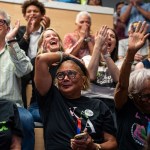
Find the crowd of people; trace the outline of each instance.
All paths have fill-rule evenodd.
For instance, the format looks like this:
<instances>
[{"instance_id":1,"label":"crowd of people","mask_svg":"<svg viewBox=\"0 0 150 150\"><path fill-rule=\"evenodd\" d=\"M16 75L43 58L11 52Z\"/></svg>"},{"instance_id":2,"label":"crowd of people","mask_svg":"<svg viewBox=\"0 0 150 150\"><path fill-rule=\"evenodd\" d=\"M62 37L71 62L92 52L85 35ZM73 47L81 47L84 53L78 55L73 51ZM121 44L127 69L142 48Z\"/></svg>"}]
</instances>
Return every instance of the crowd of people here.
<instances>
[{"instance_id":1,"label":"crowd of people","mask_svg":"<svg viewBox=\"0 0 150 150\"><path fill-rule=\"evenodd\" d=\"M11 29L11 21L10 17L5 10L0 9L0 108L0 149L11 150L34 150L35 139L34 132L35 122L39 122L43 124L43 134L45 150L128 150L150 150L150 65L150 3L145 3L141 0L129 0L127 4L123 2L116 3L116 13L114 16L114 24L113 29L104 24L94 35L91 31L92 21L91 13L84 11L77 13L75 21L76 29L71 33L66 33L62 40L56 30L50 27L51 22L50 17L46 15L46 9L42 2L35 0L31 1L27 0L22 4L22 14L26 21L26 25L22 27L20 21L16 21L15 26ZM26 87L30 82L32 86L32 95L29 107L27 107L26 96ZM96 1L89 0L89 5L102 5L102 1L94 0Z\"/></svg>"}]
</instances>

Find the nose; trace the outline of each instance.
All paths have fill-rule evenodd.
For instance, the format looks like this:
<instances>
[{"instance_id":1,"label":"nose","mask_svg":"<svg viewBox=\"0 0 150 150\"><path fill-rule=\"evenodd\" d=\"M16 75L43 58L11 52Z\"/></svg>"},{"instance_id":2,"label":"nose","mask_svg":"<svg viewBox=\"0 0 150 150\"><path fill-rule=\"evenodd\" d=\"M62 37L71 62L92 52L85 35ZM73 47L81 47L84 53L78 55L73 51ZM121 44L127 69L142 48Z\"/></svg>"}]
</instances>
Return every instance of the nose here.
<instances>
[{"instance_id":1,"label":"nose","mask_svg":"<svg viewBox=\"0 0 150 150\"><path fill-rule=\"evenodd\" d=\"M64 75L64 80L69 80L69 78L67 74Z\"/></svg>"}]
</instances>

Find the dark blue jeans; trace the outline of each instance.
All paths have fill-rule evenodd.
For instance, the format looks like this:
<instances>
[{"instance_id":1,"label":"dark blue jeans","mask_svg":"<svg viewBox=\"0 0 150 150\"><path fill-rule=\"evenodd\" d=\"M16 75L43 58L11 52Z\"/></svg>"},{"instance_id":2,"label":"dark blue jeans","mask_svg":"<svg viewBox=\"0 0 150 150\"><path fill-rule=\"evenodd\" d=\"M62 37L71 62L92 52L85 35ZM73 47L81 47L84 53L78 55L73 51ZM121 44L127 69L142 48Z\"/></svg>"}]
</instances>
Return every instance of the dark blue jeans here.
<instances>
[{"instance_id":1,"label":"dark blue jeans","mask_svg":"<svg viewBox=\"0 0 150 150\"><path fill-rule=\"evenodd\" d=\"M39 112L39 107L37 102L33 102L35 103L31 103L28 109L32 115L35 122L42 122Z\"/></svg>"},{"instance_id":2,"label":"dark blue jeans","mask_svg":"<svg viewBox=\"0 0 150 150\"><path fill-rule=\"evenodd\" d=\"M33 118L30 112L26 109L22 107L18 107L18 111L19 111L20 118L23 128L23 135L24 135L22 143L22 150L34 150L35 137L34 136L34 123Z\"/></svg>"}]
</instances>

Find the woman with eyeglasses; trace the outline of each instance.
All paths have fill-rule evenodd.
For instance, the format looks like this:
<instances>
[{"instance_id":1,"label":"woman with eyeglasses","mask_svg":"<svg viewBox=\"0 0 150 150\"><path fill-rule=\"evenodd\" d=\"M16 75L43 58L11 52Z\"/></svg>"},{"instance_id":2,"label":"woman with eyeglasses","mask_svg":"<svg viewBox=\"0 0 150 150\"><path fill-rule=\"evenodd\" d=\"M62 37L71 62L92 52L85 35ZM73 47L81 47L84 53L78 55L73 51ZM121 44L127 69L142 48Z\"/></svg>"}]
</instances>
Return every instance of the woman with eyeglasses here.
<instances>
[{"instance_id":1,"label":"woman with eyeglasses","mask_svg":"<svg viewBox=\"0 0 150 150\"><path fill-rule=\"evenodd\" d=\"M134 56L138 51L144 44L149 34L145 34L148 28L148 24L145 22L139 22L134 32L133 27L132 25L132 27L129 36L129 44L126 57L121 68L120 73L119 81L116 88L115 93L115 103L117 110L117 116L118 130L117 137L119 148L119 150L141 150L145 147L144 146L146 143L147 138L150 133L150 70L148 69L140 69L136 70L131 73L131 67L134 60Z\"/></svg>"},{"instance_id":2,"label":"woman with eyeglasses","mask_svg":"<svg viewBox=\"0 0 150 150\"><path fill-rule=\"evenodd\" d=\"M86 90L89 86L89 77L88 72L82 61L74 57L69 56L63 52L50 52L48 53L44 53L37 56L35 64L35 75L34 79L36 88L37 96L41 117L43 122L44 132L45 150L83 150L101 150L99 149L115 150L117 146L116 137L115 139L116 129L114 125L112 114L109 109L103 102L96 99L91 99L87 97L81 96L81 90ZM53 75L48 71L53 68L53 64L58 64L58 68L56 74L55 79L53 79Z\"/></svg>"}]
</instances>

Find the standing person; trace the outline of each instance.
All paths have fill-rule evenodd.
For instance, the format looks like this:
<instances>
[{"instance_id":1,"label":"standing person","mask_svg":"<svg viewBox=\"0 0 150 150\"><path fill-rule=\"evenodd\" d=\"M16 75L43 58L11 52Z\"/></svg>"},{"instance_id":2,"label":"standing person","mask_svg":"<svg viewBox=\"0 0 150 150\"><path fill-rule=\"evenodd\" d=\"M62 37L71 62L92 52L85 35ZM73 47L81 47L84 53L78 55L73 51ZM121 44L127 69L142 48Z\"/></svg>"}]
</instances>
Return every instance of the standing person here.
<instances>
[{"instance_id":1,"label":"standing person","mask_svg":"<svg viewBox=\"0 0 150 150\"><path fill-rule=\"evenodd\" d=\"M44 132L45 150L53 150L51 149L60 150L75 150L80 149L84 150L88 149L92 150L97 149L107 149L111 150L116 149L117 145L115 135L116 129L114 126L112 115L110 111L103 102L96 99L91 99L87 97L81 96L81 90L86 90L89 85L89 81L88 72L86 68L79 59L67 56L66 57L66 53L56 52L51 53L43 54L37 56L35 66L35 85L37 89L37 95L40 110L43 122ZM57 70L55 84L53 78L49 71L54 63L60 63ZM80 133L86 131L85 139L73 139L75 135Z\"/></svg>"},{"instance_id":2,"label":"standing person","mask_svg":"<svg viewBox=\"0 0 150 150\"><path fill-rule=\"evenodd\" d=\"M115 8L116 10L113 16L113 22L114 28L117 34L118 38L118 40L120 40L126 38L125 33L125 25L126 27L125 23L123 23L120 19L120 13L121 9L125 4L126 3L122 1L117 3Z\"/></svg>"},{"instance_id":3,"label":"standing person","mask_svg":"<svg viewBox=\"0 0 150 150\"><path fill-rule=\"evenodd\" d=\"M117 61L118 51L118 39L116 34L113 29L109 28L106 26L102 26L102 27L97 33L95 36L95 43L93 51L92 56L88 55L83 57L83 61L84 61L86 66L88 69L90 77L91 85L89 90L82 93L85 95L91 97L96 97L99 99L103 100L111 110L113 114L114 120L116 121L115 111L114 98L114 90L118 81L119 77L119 70L116 64L114 63Z\"/></svg>"},{"instance_id":4,"label":"standing person","mask_svg":"<svg viewBox=\"0 0 150 150\"><path fill-rule=\"evenodd\" d=\"M130 75L132 62L134 61L134 56L137 52L144 44L148 36L148 34L146 34L148 28L148 24L145 23L147 22L139 22L138 26L136 27L135 31L134 31L132 26L131 31L129 35L129 45L126 57L124 61L120 71L120 75L118 83L116 87L115 94L115 101L117 112L117 121L118 129L117 138L119 146L119 150L139 150L143 149L146 142L149 131L150 111L150 70L148 69L140 69L133 71Z\"/></svg>"},{"instance_id":5,"label":"standing person","mask_svg":"<svg viewBox=\"0 0 150 150\"><path fill-rule=\"evenodd\" d=\"M36 0L30 1L31 0L26 0L22 5L22 13L24 17L27 22L27 25L25 26L20 26L18 31L16 35L20 48L24 50L25 51L27 56L31 59L35 57L37 53L38 43L38 41L42 32L48 27L50 26L50 18L45 15L46 11L44 6L43 3ZM24 104L24 105L27 109L26 91L26 87L30 80L30 74L28 75L23 77L22 80L22 96Z\"/></svg>"},{"instance_id":6,"label":"standing person","mask_svg":"<svg viewBox=\"0 0 150 150\"><path fill-rule=\"evenodd\" d=\"M84 11L82 11L77 14L75 23L77 27L73 33L68 33L64 36L63 45L66 53L69 53L81 59L84 56L89 54L91 55L93 50L94 44L94 37L91 33L91 16L88 12Z\"/></svg>"},{"instance_id":7,"label":"standing person","mask_svg":"<svg viewBox=\"0 0 150 150\"><path fill-rule=\"evenodd\" d=\"M9 34L8 36L8 33L10 29L10 18L8 14L4 11L0 9L0 21L1 19L0 26L0 75L0 100L9 100L14 102L18 105L19 114L23 128L23 132L24 136L22 144L23 144L22 149L23 150L33 150L34 148L34 124L32 116L29 112L29 111L24 108L23 109L23 104L21 94L21 88L20 84L21 80L21 77L27 74L32 71L33 67L31 63L29 58L26 56L24 51L20 49L16 39L15 38L15 34L18 29L20 24L18 20L15 25L15 26ZM6 36L7 34L7 41L8 45L7 45L5 40Z\"/></svg>"},{"instance_id":8,"label":"standing person","mask_svg":"<svg viewBox=\"0 0 150 150\"><path fill-rule=\"evenodd\" d=\"M141 21L147 21L147 22L150 26L150 3L144 3L143 0L129 0L129 4L124 6L123 7L121 10L120 18L123 23L126 24L125 32L125 36L128 36L128 32L129 26L131 23ZM149 26L148 32L150 32L150 28Z\"/></svg>"},{"instance_id":9,"label":"standing person","mask_svg":"<svg viewBox=\"0 0 150 150\"><path fill-rule=\"evenodd\" d=\"M64 51L62 45L62 41L59 35L54 29L48 28L41 34L41 36L38 43L38 55L43 53L60 52ZM28 109L32 115L35 122L42 122L39 112L39 109L36 96L35 87L34 78L35 70L34 65L35 67L35 59L36 57L31 60L33 67L33 71L31 72L32 88L32 95L29 108ZM57 64L53 64L51 69L50 70L51 75L52 73L52 75L54 79L56 72L58 64L57 66Z\"/></svg>"}]
</instances>

